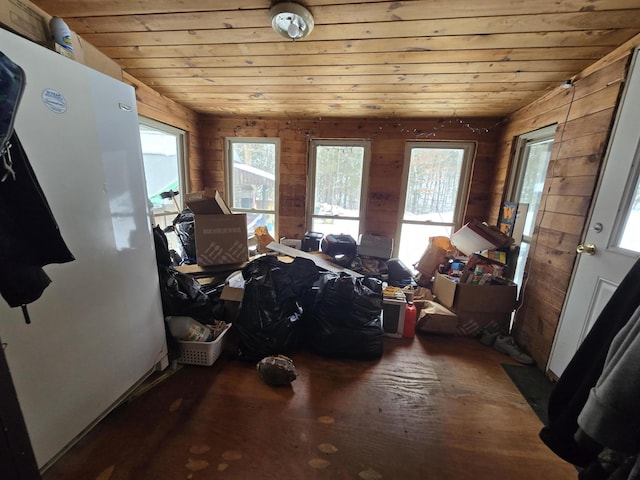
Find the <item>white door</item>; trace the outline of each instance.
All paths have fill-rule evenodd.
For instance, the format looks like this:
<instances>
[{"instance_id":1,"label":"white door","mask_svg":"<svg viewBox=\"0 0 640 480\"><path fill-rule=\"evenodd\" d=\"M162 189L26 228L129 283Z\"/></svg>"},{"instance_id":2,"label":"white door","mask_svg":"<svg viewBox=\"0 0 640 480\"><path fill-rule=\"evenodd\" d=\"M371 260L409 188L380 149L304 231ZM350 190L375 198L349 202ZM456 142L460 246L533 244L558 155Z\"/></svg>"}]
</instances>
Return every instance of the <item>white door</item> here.
<instances>
[{"instance_id":1,"label":"white door","mask_svg":"<svg viewBox=\"0 0 640 480\"><path fill-rule=\"evenodd\" d=\"M579 256L553 345L547 369L554 375L560 376L618 285L640 255L640 182L639 178L640 144L640 76L640 61L636 50L607 153L604 170L582 248L583 253Z\"/></svg>"}]
</instances>

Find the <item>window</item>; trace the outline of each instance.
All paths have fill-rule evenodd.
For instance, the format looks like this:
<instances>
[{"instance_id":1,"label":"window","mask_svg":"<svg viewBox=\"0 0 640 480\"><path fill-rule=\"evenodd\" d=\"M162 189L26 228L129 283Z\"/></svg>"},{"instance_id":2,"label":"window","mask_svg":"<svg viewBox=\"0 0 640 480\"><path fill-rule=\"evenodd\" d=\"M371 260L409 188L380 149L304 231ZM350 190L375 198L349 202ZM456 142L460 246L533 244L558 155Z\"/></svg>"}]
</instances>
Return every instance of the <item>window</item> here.
<instances>
[{"instance_id":1,"label":"window","mask_svg":"<svg viewBox=\"0 0 640 480\"><path fill-rule=\"evenodd\" d=\"M399 240L396 244L397 257L407 266L416 264L427 247L429 238L436 236L449 236L462 225L464 211L468 190L468 184L475 148L475 143L449 142L407 142L405 149L405 155L403 177L403 189L404 195L400 207L403 213L399 221Z\"/></svg>"},{"instance_id":2,"label":"window","mask_svg":"<svg viewBox=\"0 0 640 480\"><path fill-rule=\"evenodd\" d=\"M361 232L362 222L366 212L366 197L370 158L371 145L369 140L319 140L311 140L309 166L308 210L307 225L311 231L327 234L349 234L357 241Z\"/></svg>"},{"instance_id":3,"label":"window","mask_svg":"<svg viewBox=\"0 0 640 480\"><path fill-rule=\"evenodd\" d=\"M188 180L186 174L184 150L184 131L166 125L146 118L139 118L139 127L148 199L151 207L152 222L164 229L171 225L175 217L182 209L182 200ZM172 243L172 238L168 236L168 240ZM175 244L170 247L175 249Z\"/></svg>"},{"instance_id":4,"label":"window","mask_svg":"<svg viewBox=\"0 0 640 480\"><path fill-rule=\"evenodd\" d=\"M247 213L247 230L250 237L258 226L265 226L273 237L277 237L278 173L278 169L280 148L279 139L267 138L225 138L226 154L226 186L227 200L233 213Z\"/></svg>"},{"instance_id":5,"label":"window","mask_svg":"<svg viewBox=\"0 0 640 480\"><path fill-rule=\"evenodd\" d=\"M626 212L619 234L618 246L624 249L640 253L640 175L639 177L636 166L635 179L635 187L633 187L633 194L628 198L627 202L628 206Z\"/></svg>"},{"instance_id":6,"label":"window","mask_svg":"<svg viewBox=\"0 0 640 480\"><path fill-rule=\"evenodd\" d=\"M522 240L519 251L514 277L514 282L521 288L524 275L524 269L529 252L537 214L539 209L544 184L552 150L556 127L555 125L519 136L517 141L513 174L511 179L508 197L514 202L522 204L529 204L525 220Z\"/></svg>"}]
</instances>

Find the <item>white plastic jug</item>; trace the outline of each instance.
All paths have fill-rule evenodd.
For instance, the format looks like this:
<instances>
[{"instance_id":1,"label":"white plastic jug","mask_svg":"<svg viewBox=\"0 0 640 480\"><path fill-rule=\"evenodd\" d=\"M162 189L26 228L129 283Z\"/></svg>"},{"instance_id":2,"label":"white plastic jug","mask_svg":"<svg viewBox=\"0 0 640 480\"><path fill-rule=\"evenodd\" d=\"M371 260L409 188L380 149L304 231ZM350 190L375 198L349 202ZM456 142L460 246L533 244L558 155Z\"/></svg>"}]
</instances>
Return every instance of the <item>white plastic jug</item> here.
<instances>
[{"instance_id":1,"label":"white plastic jug","mask_svg":"<svg viewBox=\"0 0 640 480\"><path fill-rule=\"evenodd\" d=\"M72 43L71 32L65 21L61 17L53 16L49 22L49 26L55 42L70 52L73 51L73 47Z\"/></svg>"}]
</instances>

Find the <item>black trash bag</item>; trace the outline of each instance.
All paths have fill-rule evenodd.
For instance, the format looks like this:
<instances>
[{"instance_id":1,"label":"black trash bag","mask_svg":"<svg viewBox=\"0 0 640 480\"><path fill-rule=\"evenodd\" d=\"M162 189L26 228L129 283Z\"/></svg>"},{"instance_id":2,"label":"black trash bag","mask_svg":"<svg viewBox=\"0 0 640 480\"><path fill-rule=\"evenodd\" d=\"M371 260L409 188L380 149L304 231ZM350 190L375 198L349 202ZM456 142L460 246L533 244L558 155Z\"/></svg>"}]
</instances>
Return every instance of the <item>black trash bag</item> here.
<instances>
[{"instance_id":1,"label":"black trash bag","mask_svg":"<svg viewBox=\"0 0 640 480\"><path fill-rule=\"evenodd\" d=\"M159 226L155 226L153 229L155 251L156 255L156 261L158 266L168 267L172 265L172 261L167 238L163 230Z\"/></svg>"},{"instance_id":2,"label":"black trash bag","mask_svg":"<svg viewBox=\"0 0 640 480\"><path fill-rule=\"evenodd\" d=\"M193 212L190 209L186 208L180 213L179 213L173 221L173 227L180 244L182 247L182 255L183 263L195 264L196 262L195 224Z\"/></svg>"},{"instance_id":3,"label":"black trash bag","mask_svg":"<svg viewBox=\"0 0 640 480\"><path fill-rule=\"evenodd\" d=\"M245 283L244 294L237 317L234 323L234 329L238 337L238 357L243 360L258 361L267 356L289 352L298 345L301 338L300 323L303 311L302 306L303 300L319 277L317 266L311 260L298 257L291 263L280 262L275 256L264 256L256 259L243 268L242 273Z\"/></svg>"},{"instance_id":4,"label":"black trash bag","mask_svg":"<svg viewBox=\"0 0 640 480\"><path fill-rule=\"evenodd\" d=\"M326 273L321 275L319 288L313 308L305 313L305 340L309 347L321 355L329 357L347 358L359 360L368 360L380 358L383 353L383 338L384 334L381 315L383 306L382 281L372 277L357 278L345 273Z\"/></svg>"},{"instance_id":5,"label":"black trash bag","mask_svg":"<svg viewBox=\"0 0 640 480\"><path fill-rule=\"evenodd\" d=\"M173 268L159 265L158 270L160 285L160 289L163 312L164 316L189 316L197 320L201 323L212 324L216 318L216 314L215 305L204 291L196 279Z\"/></svg>"}]
</instances>

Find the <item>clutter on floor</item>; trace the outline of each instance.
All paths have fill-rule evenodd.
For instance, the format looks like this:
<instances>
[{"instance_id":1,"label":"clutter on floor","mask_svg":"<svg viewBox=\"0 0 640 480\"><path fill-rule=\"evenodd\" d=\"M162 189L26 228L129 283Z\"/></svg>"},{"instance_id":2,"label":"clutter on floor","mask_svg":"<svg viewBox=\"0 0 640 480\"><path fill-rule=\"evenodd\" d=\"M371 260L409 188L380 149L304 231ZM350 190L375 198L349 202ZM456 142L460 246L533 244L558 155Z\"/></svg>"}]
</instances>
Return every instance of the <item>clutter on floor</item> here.
<instances>
[{"instance_id":1,"label":"clutter on floor","mask_svg":"<svg viewBox=\"0 0 640 480\"><path fill-rule=\"evenodd\" d=\"M303 240L284 239L277 244L265 226L257 226L253 238L257 247L255 256L224 256L232 246L217 245L225 251L220 258L208 258L200 265L205 249L212 255L209 238L205 248L197 233L203 221L220 223L220 217L233 215L217 190L205 189L188 195L188 207L175 218L172 228L183 248L181 265L175 265L175 252L166 252L166 239L157 231L157 243L164 246L158 265L169 338L173 336L181 363L210 364L211 359L186 361L184 354L185 342L215 343L215 339L199 337L218 323L233 327L231 348L237 359L257 362L259 372L263 360L289 354L299 347L308 348L323 356L361 360L382 358L385 337L412 339L415 333L470 336L524 364L533 364L533 359L523 351L509 335L511 316L517 305L517 286L505 277L508 272L504 248L513 243L509 236L479 222L470 222L450 237L429 237L424 254L415 265L407 266L398 258L393 258L393 238L375 235L361 235L357 242L350 235L306 232ZM189 316L189 335L177 332L174 322ZM284 360L271 361L270 365L281 365Z\"/></svg>"}]
</instances>

